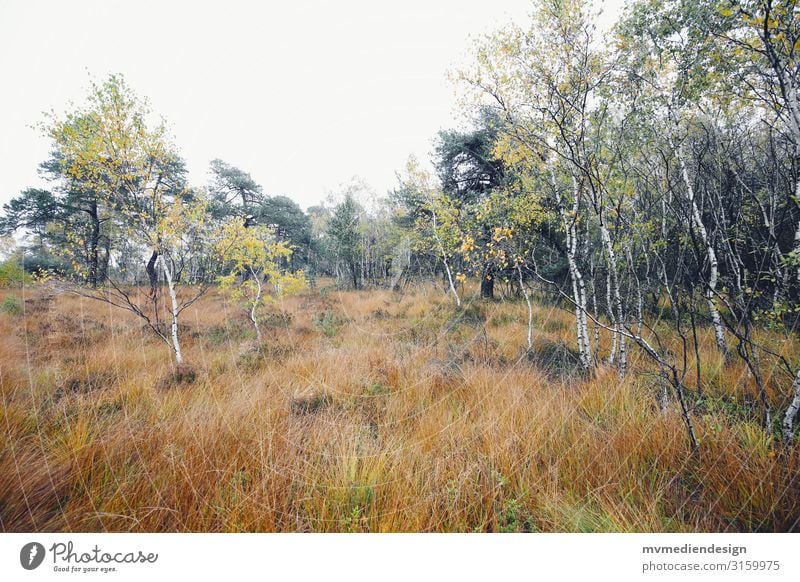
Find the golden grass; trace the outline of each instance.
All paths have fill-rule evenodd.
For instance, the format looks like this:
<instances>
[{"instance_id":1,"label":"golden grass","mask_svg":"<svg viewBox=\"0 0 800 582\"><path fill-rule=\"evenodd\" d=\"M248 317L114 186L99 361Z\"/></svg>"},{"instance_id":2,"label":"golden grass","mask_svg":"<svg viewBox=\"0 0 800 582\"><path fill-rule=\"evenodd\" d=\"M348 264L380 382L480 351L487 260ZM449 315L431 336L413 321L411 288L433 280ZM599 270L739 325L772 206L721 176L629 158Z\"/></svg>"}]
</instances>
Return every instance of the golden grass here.
<instances>
[{"instance_id":1,"label":"golden grass","mask_svg":"<svg viewBox=\"0 0 800 582\"><path fill-rule=\"evenodd\" d=\"M308 293L275 307L292 318L286 327L275 317L262 346L255 346L245 318L213 293L185 313L184 350L197 375L193 383L170 381L170 352L127 313L74 296L44 297L42 289L26 289L25 315L0 315L0 530L13 531L766 531L797 529L800 512L800 449L778 448L743 406L755 390L741 363L724 364L715 353L711 331L702 330L703 384L710 401L694 418L702 449L699 458L690 456L676 403L663 415L655 402L658 389L647 357L634 350L630 375L621 382L614 371L602 369L591 379L556 375L524 357L527 309L522 301L481 304L485 325L468 315L458 322L446 296L428 286L400 295L385 291ZM535 305L535 347L574 343L571 315L545 303ZM785 405L789 388L784 378L767 370L770 395L777 406ZM765 334L764 339L796 359L799 348Z\"/></svg>"}]
</instances>

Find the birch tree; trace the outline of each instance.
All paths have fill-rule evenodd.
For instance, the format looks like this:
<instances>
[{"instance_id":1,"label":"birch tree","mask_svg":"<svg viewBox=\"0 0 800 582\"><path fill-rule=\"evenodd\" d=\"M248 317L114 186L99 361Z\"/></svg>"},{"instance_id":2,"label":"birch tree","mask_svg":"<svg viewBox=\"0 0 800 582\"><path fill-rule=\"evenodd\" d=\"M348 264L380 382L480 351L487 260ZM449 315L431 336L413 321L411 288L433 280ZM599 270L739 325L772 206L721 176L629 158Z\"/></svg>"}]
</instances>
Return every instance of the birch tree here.
<instances>
[{"instance_id":1,"label":"birch tree","mask_svg":"<svg viewBox=\"0 0 800 582\"><path fill-rule=\"evenodd\" d=\"M86 105L62 117L52 116L45 127L58 153L62 173L90 188L108 210L118 235L139 255L139 268L147 273L150 289L146 295L124 283L126 274L120 267L106 277L104 284L96 289L74 289L85 295L130 311L143 320L151 331L168 345L177 364L183 363L184 357L181 347L179 318L182 312L206 292L211 281L207 279L198 285L185 285L186 270L192 261L211 261L203 247L208 241L207 203L202 193L190 190L186 185L184 165L169 137L166 123L155 119L147 103L135 95L120 76L112 76L102 83L93 83ZM160 300L162 279L167 287L169 324L161 323ZM112 254L112 267L122 262Z\"/></svg>"},{"instance_id":2,"label":"birch tree","mask_svg":"<svg viewBox=\"0 0 800 582\"><path fill-rule=\"evenodd\" d=\"M243 306L252 324L258 341L264 341L260 321L260 312L265 305L301 291L307 286L303 271L289 272L281 270L282 259L289 259L293 251L284 241L276 241L272 230L263 226L246 227L239 219L233 218L222 225L215 236L216 252L226 266L226 273L217 277L220 287L234 302Z\"/></svg>"}]
</instances>

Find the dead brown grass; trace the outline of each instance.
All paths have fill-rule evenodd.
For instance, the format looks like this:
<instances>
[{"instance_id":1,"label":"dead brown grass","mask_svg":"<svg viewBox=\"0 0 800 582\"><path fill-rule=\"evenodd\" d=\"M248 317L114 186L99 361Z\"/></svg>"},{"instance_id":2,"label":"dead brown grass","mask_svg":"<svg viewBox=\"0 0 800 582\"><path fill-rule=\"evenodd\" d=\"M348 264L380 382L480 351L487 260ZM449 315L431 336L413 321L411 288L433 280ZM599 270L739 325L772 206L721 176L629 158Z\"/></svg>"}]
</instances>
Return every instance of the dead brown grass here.
<instances>
[{"instance_id":1,"label":"dead brown grass","mask_svg":"<svg viewBox=\"0 0 800 582\"><path fill-rule=\"evenodd\" d=\"M779 450L743 404L756 392L740 363L724 364L714 351L711 331L703 331L704 386L710 402L694 416L703 453L691 458L676 405L663 415L655 403L658 389L646 357L634 351L631 375L623 382L609 369L588 380L558 373L524 356L527 311L523 303L484 303L460 319L440 291L422 288L400 295L388 291L311 293L284 301L277 309L263 345L256 344L245 320L220 297L211 294L185 313L184 349L191 368L174 370L167 349L125 313L79 297L46 297L42 290L26 289L25 315L0 315L0 530L11 531L774 531L797 529L800 512L800 449ZM573 343L571 316L547 304L536 305L534 345L540 350ZM789 394L785 379L768 372L769 389L774 402L782 406ZM767 334L763 338L796 359L800 349Z\"/></svg>"}]
</instances>

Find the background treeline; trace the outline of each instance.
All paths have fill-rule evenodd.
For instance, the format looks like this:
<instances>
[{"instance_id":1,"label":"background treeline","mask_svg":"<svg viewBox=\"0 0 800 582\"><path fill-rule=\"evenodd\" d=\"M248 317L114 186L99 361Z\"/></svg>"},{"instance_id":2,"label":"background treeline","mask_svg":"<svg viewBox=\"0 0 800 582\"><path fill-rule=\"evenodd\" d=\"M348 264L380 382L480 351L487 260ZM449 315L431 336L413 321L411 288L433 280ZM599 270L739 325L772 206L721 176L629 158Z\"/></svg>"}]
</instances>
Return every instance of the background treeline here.
<instances>
[{"instance_id":1,"label":"background treeline","mask_svg":"<svg viewBox=\"0 0 800 582\"><path fill-rule=\"evenodd\" d=\"M22 250L27 271L55 273L81 285L81 291L138 313L173 349L180 360L178 315L211 285L232 273L242 285L251 279L248 244L285 245L269 254L271 277L300 272L312 286L318 276L331 276L348 287L385 286L399 291L416 279L436 279L460 308L466 278L480 279L480 297L555 300L574 312L576 364L588 375L598 366L612 366L625 376L633 346L650 357L680 405L690 445L697 449L691 410L704 393L698 333L710 327L723 358L744 360L758 396L751 404L765 427L791 442L800 405L800 366L763 341L758 333L767 327L795 340L800 302L800 11L793 0L641 0L631 3L609 36L598 34L588 4L575 0L540 0L527 27L511 27L477 42L472 64L456 74L472 128L439 132L432 161L435 175L411 158L392 192L379 199L355 181L328 202L304 211L288 198L265 194L247 173L216 159L210 166L211 181L201 189L188 185L185 167L164 126L118 76L94 87L85 107L41 125L54 142L51 156L40 165L52 188L26 190L5 206L2 231L30 233ZM781 375L779 393L769 388L765 370ZM259 227L269 234L253 239L241 231ZM678 333L679 343L664 341L664 333Z\"/></svg>"}]
</instances>

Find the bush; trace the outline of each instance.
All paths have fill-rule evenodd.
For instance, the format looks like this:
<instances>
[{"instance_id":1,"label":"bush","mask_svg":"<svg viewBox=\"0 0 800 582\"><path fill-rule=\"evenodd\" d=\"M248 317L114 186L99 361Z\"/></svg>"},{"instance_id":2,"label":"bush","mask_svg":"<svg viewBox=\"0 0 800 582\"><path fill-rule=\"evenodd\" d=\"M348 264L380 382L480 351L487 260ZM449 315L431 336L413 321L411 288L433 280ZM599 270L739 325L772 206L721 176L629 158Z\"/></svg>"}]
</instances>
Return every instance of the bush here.
<instances>
[{"instance_id":1,"label":"bush","mask_svg":"<svg viewBox=\"0 0 800 582\"><path fill-rule=\"evenodd\" d=\"M197 371L192 365L185 363L175 365L168 374L161 378L156 387L161 390L165 390L183 385L189 385L194 383L197 379Z\"/></svg>"},{"instance_id":2,"label":"bush","mask_svg":"<svg viewBox=\"0 0 800 582\"><path fill-rule=\"evenodd\" d=\"M460 310L457 308L452 320L467 324L480 325L486 321L486 316L485 311L482 305L476 302L472 302L461 306Z\"/></svg>"},{"instance_id":3,"label":"bush","mask_svg":"<svg viewBox=\"0 0 800 582\"><path fill-rule=\"evenodd\" d=\"M512 313L502 313L492 317L489 321L490 326L500 327L504 326L510 323L515 323L521 320L518 314Z\"/></svg>"},{"instance_id":4,"label":"bush","mask_svg":"<svg viewBox=\"0 0 800 582\"><path fill-rule=\"evenodd\" d=\"M293 318L291 313L284 311L272 311L266 313L263 317L263 322L266 326L276 328L289 328Z\"/></svg>"},{"instance_id":5,"label":"bush","mask_svg":"<svg viewBox=\"0 0 800 582\"><path fill-rule=\"evenodd\" d=\"M524 506L516 499L509 499L502 506L496 516L497 522L497 531L503 533L533 532L536 528L531 517Z\"/></svg>"},{"instance_id":6,"label":"bush","mask_svg":"<svg viewBox=\"0 0 800 582\"><path fill-rule=\"evenodd\" d=\"M545 372L548 376L558 379L567 379L579 375L583 373L580 363L580 356L578 352L566 344L562 341L553 342L551 341L546 341L535 346L533 350L529 351L527 355L528 360Z\"/></svg>"},{"instance_id":7,"label":"bush","mask_svg":"<svg viewBox=\"0 0 800 582\"><path fill-rule=\"evenodd\" d=\"M345 319L339 316L334 312L330 310L326 310L314 316L313 325L327 337L331 337L335 335L346 321Z\"/></svg>"},{"instance_id":8,"label":"bush","mask_svg":"<svg viewBox=\"0 0 800 582\"><path fill-rule=\"evenodd\" d=\"M322 411L332 404L332 399L328 394L311 391L305 394L295 396L290 403L290 408L292 413L299 416L314 414Z\"/></svg>"},{"instance_id":9,"label":"bush","mask_svg":"<svg viewBox=\"0 0 800 582\"><path fill-rule=\"evenodd\" d=\"M21 301L15 296L9 294L0 305L0 310L9 315L16 316L22 314L23 310Z\"/></svg>"},{"instance_id":10,"label":"bush","mask_svg":"<svg viewBox=\"0 0 800 582\"><path fill-rule=\"evenodd\" d=\"M255 331L249 323L234 321L228 324L211 326L205 333L206 338L209 344L214 345L220 345L232 342L236 342L255 339Z\"/></svg>"},{"instance_id":11,"label":"bush","mask_svg":"<svg viewBox=\"0 0 800 582\"><path fill-rule=\"evenodd\" d=\"M118 380L117 374L112 370L104 370L92 371L76 376L70 377L60 384L54 393L54 397L57 401L66 396L85 394L109 388L115 384Z\"/></svg>"},{"instance_id":12,"label":"bush","mask_svg":"<svg viewBox=\"0 0 800 582\"><path fill-rule=\"evenodd\" d=\"M26 279L25 271L17 260L11 258L0 263L0 288L4 288L21 287Z\"/></svg>"}]
</instances>

